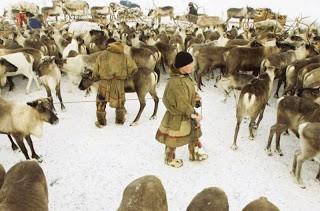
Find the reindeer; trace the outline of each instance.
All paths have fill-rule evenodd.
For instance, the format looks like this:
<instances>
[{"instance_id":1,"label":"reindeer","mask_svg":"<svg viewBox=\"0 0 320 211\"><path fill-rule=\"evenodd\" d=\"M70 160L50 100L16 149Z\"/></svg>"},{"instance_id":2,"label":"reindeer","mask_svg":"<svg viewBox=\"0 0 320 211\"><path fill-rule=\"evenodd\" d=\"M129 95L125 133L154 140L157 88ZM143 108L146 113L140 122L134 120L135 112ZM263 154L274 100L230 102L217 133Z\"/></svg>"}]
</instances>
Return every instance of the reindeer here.
<instances>
[{"instance_id":1,"label":"reindeer","mask_svg":"<svg viewBox=\"0 0 320 211\"><path fill-rule=\"evenodd\" d=\"M25 138L32 152L32 158L39 159L40 161L40 157L36 153L33 147L33 144L30 135L33 135L37 137L41 137L42 133L43 122L47 122L51 124L58 124L58 118L53 111L52 98L43 98L35 100L31 102L27 102L27 105L21 105L15 102L7 101L0 98L0 133L12 135L15 139L26 159L30 159L26 148L23 142L24 137Z\"/></svg>"},{"instance_id":2,"label":"reindeer","mask_svg":"<svg viewBox=\"0 0 320 211\"><path fill-rule=\"evenodd\" d=\"M55 90L61 106L61 110L65 110L65 107L63 103L60 90L61 78L61 73L59 68L55 62L55 57L46 57L48 58L44 58L42 62L39 66L39 70L40 76L39 80L40 80L42 85L45 87L47 93L47 97L51 98L52 97L51 92L52 94L52 90Z\"/></svg>"},{"instance_id":3,"label":"reindeer","mask_svg":"<svg viewBox=\"0 0 320 211\"><path fill-rule=\"evenodd\" d=\"M125 92L136 92L138 96L140 105L139 111L134 120L129 126L133 126L137 124L143 111L145 106L146 106L145 97L148 92L153 98L155 104L153 113L150 119L154 119L156 116L158 107L159 99L156 92L157 77L158 77L156 73L152 70L148 69L145 67L138 67L138 71L130 78L125 81ZM80 90L84 90L88 88L95 82L92 76L93 71L90 68L82 74L82 78L78 86Z\"/></svg>"},{"instance_id":4,"label":"reindeer","mask_svg":"<svg viewBox=\"0 0 320 211\"><path fill-rule=\"evenodd\" d=\"M219 18L221 17L216 16L212 16L202 15L204 16L199 16L197 19L197 20L196 24L201 27L205 27L216 26L223 23L221 19Z\"/></svg>"},{"instance_id":5,"label":"reindeer","mask_svg":"<svg viewBox=\"0 0 320 211\"><path fill-rule=\"evenodd\" d=\"M305 88L300 91L298 96L303 98L307 98L310 99L316 103L320 105L320 88Z\"/></svg>"},{"instance_id":6,"label":"reindeer","mask_svg":"<svg viewBox=\"0 0 320 211\"><path fill-rule=\"evenodd\" d=\"M0 61L0 85L1 87L5 86L5 85L7 81L7 73L11 72L15 72L17 71L17 67L9 62L5 59L1 58ZM1 88L0 90L1 92Z\"/></svg>"},{"instance_id":7,"label":"reindeer","mask_svg":"<svg viewBox=\"0 0 320 211\"><path fill-rule=\"evenodd\" d=\"M160 25L161 21L161 17L168 16L169 16L171 20L174 20L174 8L171 6L167 6L163 7L157 7L156 9L152 9L148 12L148 16L151 16L153 20L156 19L157 19L157 20Z\"/></svg>"},{"instance_id":8,"label":"reindeer","mask_svg":"<svg viewBox=\"0 0 320 211\"><path fill-rule=\"evenodd\" d=\"M234 74L240 70L243 71L253 71L253 74L257 76L259 74L261 66L261 62L262 62L264 58L275 53L279 53L282 49L277 46L270 46L266 47L264 46L262 47L253 48L245 47L237 48L233 48L228 52L225 53L226 61L226 70L227 74Z\"/></svg>"},{"instance_id":9,"label":"reindeer","mask_svg":"<svg viewBox=\"0 0 320 211\"><path fill-rule=\"evenodd\" d=\"M301 172L302 166L305 160L308 160L312 158L320 158L320 123L318 122L306 122L299 125L298 132L300 139L300 151L296 152L294 156L292 171L291 173L295 178L295 180L301 188L305 188L305 186L301 178ZM319 172L316 179L320 180L320 169L319 167Z\"/></svg>"},{"instance_id":10,"label":"reindeer","mask_svg":"<svg viewBox=\"0 0 320 211\"><path fill-rule=\"evenodd\" d=\"M230 47L225 47L213 46L209 46L201 48L193 54L193 55L195 59L196 66L194 74L199 89L201 89L202 79L202 75L203 75L211 70L216 68L220 68L222 73L225 73L225 62L224 53L231 49Z\"/></svg>"},{"instance_id":11,"label":"reindeer","mask_svg":"<svg viewBox=\"0 0 320 211\"><path fill-rule=\"evenodd\" d=\"M1 58L6 60L13 65L17 67L17 71L8 73L7 76L13 76L21 74L27 77L28 78L28 82L26 88L26 93L29 94L32 81L34 80L39 90L40 86L36 75L34 71L33 73L33 66L34 60L32 56L30 54L22 52L17 52L19 53L13 53L1 56L0 57Z\"/></svg>"},{"instance_id":12,"label":"reindeer","mask_svg":"<svg viewBox=\"0 0 320 211\"><path fill-rule=\"evenodd\" d=\"M314 57L298 60L287 66L286 71L286 84L284 93L285 95L287 94L292 95L294 94L296 90L296 86L298 75L301 69L310 64L320 62L320 56L314 56Z\"/></svg>"},{"instance_id":13,"label":"reindeer","mask_svg":"<svg viewBox=\"0 0 320 211\"><path fill-rule=\"evenodd\" d=\"M237 104L236 115L237 121L235 131L233 144L231 148L235 151L238 147L236 141L237 141L237 137L242 119L246 116L249 116L250 120L249 129L250 134L249 139L253 140L255 136L256 131L263 117L264 110L270 96L272 89L273 82L275 75L274 69L269 68L265 73L260 75L256 78L250 81L251 82L242 88L239 99ZM257 124L255 121L258 115L259 117Z\"/></svg>"},{"instance_id":14,"label":"reindeer","mask_svg":"<svg viewBox=\"0 0 320 211\"><path fill-rule=\"evenodd\" d=\"M299 138L298 128L301 123L308 122L320 122L320 106L316 103L310 99L303 98L295 96L285 96L279 100L277 111L277 119L275 124L271 126L267 145L265 150L270 157L272 154L271 148L272 140L275 133L276 135L276 147L275 152L282 156L283 156L283 152L280 148L280 142L281 134L288 129L289 129Z\"/></svg>"},{"instance_id":15,"label":"reindeer","mask_svg":"<svg viewBox=\"0 0 320 211\"><path fill-rule=\"evenodd\" d=\"M229 8L227 11L227 17L226 24L228 24L228 21L232 18L239 18L239 25L242 26L242 20L244 19L248 19L248 22L250 18L253 18L255 11L253 8L249 7L245 7L243 8Z\"/></svg>"},{"instance_id":16,"label":"reindeer","mask_svg":"<svg viewBox=\"0 0 320 211\"><path fill-rule=\"evenodd\" d=\"M47 24L47 21L48 17L53 16L55 17L57 23L58 20L58 16L61 16L63 13L62 3L57 0L54 0L52 1L53 5L52 7L42 7L41 12L43 16L43 18L46 24Z\"/></svg>"},{"instance_id":17,"label":"reindeer","mask_svg":"<svg viewBox=\"0 0 320 211\"><path fill-rule=\"evenodd\" d=\"M86 1L82 0L67 0L63 1L63 7L64 13L68 15L71 20L71 15L77 16L76 15L80 16L84 16L88 14L89 14L89 5Z\"/></svg>"},{"instance_id":18,"label":"reindeer","mask_svg":"<svg viewBox=\"0 0 320 211\"><path fill-rule=\"evenodd\" d=\"M269 67L275 68L275 72L276 76L275 77L279 79L277 89L275 93L275 97L279 98L278 93L280 88L283 81L285 81L285 71L288 65L297 60L306 58L310 53L309 51L304 44L295 50L289 50L289 51L271 55L265 58L261 63L261 71Z\"/></svg>"},{"instance_id":19,"label":"reindeer","mask_svg":"<svg viewBox=\"0 0 320 211\"><path fill-rule=\"evenodd\" d=\"M318 85L317 84L319 80L318 78L319 76L320 63L312 63L308 65L307 65L299 70L297 77L296 90L296 94L299 95L304 88L316 88Z\"/></svg>"},{"instance_id":20,"label":"reindeer","mask_svg":"<svg viewBox=\"0 0 320 211\"><path fill-rule=\"evenodd\" d=\"M237 100L235 90L240 91L255 78L254 76L250 74L241 73L238 73L234 74L225 76L221 75L218 78L217 76L217 81L216 86L222 88L224 92L225 96L225 97L223 101L225 104L229 95L230 97L229 93L233 91L235 99Z\"/></svg>"},{"instance_id":21,"label":"reindeer","mask_svg":"<svg viewBox=\"0 0 320 211\"><path fill-rule=\"evenodd\" d=\"M0 177L0 210L7 210L42 211L48 211L48 189L47 185L46 178L42 169L38 163L34 161L23 161L18 163L11 167L7 173L5 173L4 169L0 167L0 175L2 174L6 175L2 181ZM1 185L3 181L2 188Z\"/></svg>"}]
</instances>

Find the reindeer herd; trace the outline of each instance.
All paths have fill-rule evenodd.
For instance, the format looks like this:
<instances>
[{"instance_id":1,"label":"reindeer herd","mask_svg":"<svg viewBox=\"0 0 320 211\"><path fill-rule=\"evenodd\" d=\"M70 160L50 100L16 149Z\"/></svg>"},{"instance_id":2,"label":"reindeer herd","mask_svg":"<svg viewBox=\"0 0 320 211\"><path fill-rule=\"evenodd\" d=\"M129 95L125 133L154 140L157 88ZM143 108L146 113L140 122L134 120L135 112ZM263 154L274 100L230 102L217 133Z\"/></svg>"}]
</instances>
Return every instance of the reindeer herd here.
<instances>
[{"instance_id":1,"label":"reindeer herd","mask_svg":"<svg viewBox=\"0 0 320 211\"><path fill-rule=\"evenodd\" d=\"M146 105L145 95L149 92L155 102L152 118L157 114L159 99L157 92L157 85L161 74L168 74L171 70L176 54L180 51L189 51L194 59L194 78L199 89L204 85L203 77L210 79L216 75L215 86L225 92L225 102L232 91L237 99L236 110L236 123L232 150L238 149L237 138L241 123L244 118L249 118L249 139L254 139L268 102L272 95L274 81L279 80L274 97L280 97L277 108L276 123L271 126L266 148L267 155L272 155L271 143L275 133L276 143L275 152L282 156L283 154L280 148L280 136L289 130L300 139L300 150L295 152L292 173L300 187L305 187L301 178L301 170L304 160L320 158L320 33L313 23L308 25L304 23L302 17L296 19L294 25L286 25L286 16L273 13L269 8L230 8L227 12L227 19L224 24L220 17L203 15L198 17L196 22L181 21L186 19L174 15L174 8L170 6L153 8L146 16L130 16L122 14L132 14L129 8L125 8L115 3L101 7L91 7L84 1L65 1L55 0L52 7L42 7L41 12L35 4L19 6L32 12L41 14L45 24L41 30L29 30L18 28L12 31L0 32L0 80L2 89L6 90L6 82L11 92L15 88L13 80L17 75L22 75L28 79L25 93L31 93L33 80L39 90L43 86L48 96L24 104L0 98L0 132L8 136L13 150L20 148L26 159L31 159L24 144L25 138L31 150L31 158L40 159L35 150L30 136L41 136L43 123L55 124L59 121L53 103L52 93L55 92L60 102L61 111L65 109L62 97L61 78L67 76L70 83L83 90L89 91L90 87L94 82L91 77L95 64L96 57L104 51L111 40L121 41L125 47L125 53L133 58L138 67L138 72L126 81L126 92L137 92L140 105L139 111L131 125L136 125ZM227 22L232 18L240 18L240 23L230 29ZM163 24L160 19L168 15L174 24ZM73 24L80 23L84 29L71 31ZM87 16L78 22L71 16ZM10 14L15 13L20 8L11 8ZM69 20L61 19L62 15L69 16ZM284 84L284 92L279 94L282 84ZM320 168L316 178L320 181ZM146 23L147 17L152 17L151 21ZM48 21L53 15L57 19ZM11 17L7 13L3 19Z\"/></svg>"}]
</instances>

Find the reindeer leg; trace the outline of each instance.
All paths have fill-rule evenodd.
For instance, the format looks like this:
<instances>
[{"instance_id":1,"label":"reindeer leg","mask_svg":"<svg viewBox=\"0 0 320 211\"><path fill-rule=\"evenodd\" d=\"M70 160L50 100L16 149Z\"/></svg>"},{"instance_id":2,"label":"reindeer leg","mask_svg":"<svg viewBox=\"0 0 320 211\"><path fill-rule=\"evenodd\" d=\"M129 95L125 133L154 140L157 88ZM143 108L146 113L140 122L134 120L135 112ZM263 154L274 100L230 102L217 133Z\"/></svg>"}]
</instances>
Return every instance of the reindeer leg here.
<instances>
[{"instance_id":1,"label":"reindeer leg","mask_svg":"<svg viewBox=\"0 0 320 211\"><path fill-rule=\"evenodd\" d=\"M151 119L155 119L157 113L159 101L159 99L156 92L156 88L154 85L154 88L149 92L153 99L155 104L153 113L151 117L149 118Z\"/></svg>"},{"instance_id":2,"label":"reindeer leg","mask_svg":"<svg viewBox=\"0 0 320 211\"><path fill-rule=\"evenodd\" d=\"M14 142L10 134L7 134L8 137L11 143L11 147L13 151L17 150L18 148L18 147Z\"/></svg>"},{"instance_id":3,"label":"reindeer leg","mask_svg":"<svg viewBox=\"0 0 320 211\"><path fill-rule=\"evenodd\" d=\"M255 122L255 121L257 117L256 115L255 117L251 117L249 127L249 132L250 136L249 134L249 139L253 141L256 135L257 125Z\"/></svg>"},{"instance_id":4,"label":"reindeer leg","mask_svg":"<svg viewBox=\"0 0 320 211\"><path fill-rule=\"evenodd\" d=\"M265 150L270 157L272 154L271 148L272 140L275 132L276 133L280 135L282 134L278 131L282 128L284 128L284 130L286 130L286 126L281 124L276 123L276 124L271 127L270 129L268 141L267 145L265 149Z\"/></svg>"},{"instance_id":5,"label":"reindeer leg","mask_svg":"<svg viewBox=\"0 0 320 211\"><path fill-rule=\"evenodd\" d=\"M37 159L40 163L41 161L40 156L37 155L34 149L33 143L31 138L30 135L27 135L25 138L31 150L32 154L32 158Z\"/></svg>"},{"instance_id":6,"label":"reindeer leg","mask_svg":"<svg viewBox=\"0 0 320 211\"><path fill-rule=\"evenodd\" d=\"M280 141L281 135L287 128L287 126L285 125L279 125L278 129L277 127L276 136L276 148L275 152L279 154L281 156L283 156L283 153L281 149L280 148Z\"/></svg>"},{"instance_id":7,"label":"reindeer leg","mask_svg":"<svg viewBox=\"0 0 320 211\"><path fill-rule=\"evenodd\" d=\"M232 144L231 149L236 150L238 149L237 143L236 143L239 130L242 118L241 120L241 118L237 118L236 128L235 129L234 137L233 146Z\"/></svg>"},{"instance_id":8,"label":"reindeer leg","mask_svg":"<svg viewBox=\"0 0 320 211\"><path fill-rule=\"evenodd\" d=\"M301 188L306 188L304 184L302 179L301 178L301 171L303 162L309 158L313 156L310 156L306 155L302 150L302 153L297 156L297 160L295 175L295 179L298 184Z\"/></svg>"},{"instance_id":9,"label":"reindeer leg","mask_svg":"<svg viewBox=\"0 0 320 211\"><path fill-rule=\"evenodd\" d=\"M317 173L316 179L320 181L320 166L319 164L319 168L318 175Z\"/></svg>"},{"instance_id":10,"label":"reindeer leg","mask_svg":"<svg viewBox=\"0 0 320 211\"><path fill-rule=\"evenodd\" d=\"M256 125L256 129L259 127L260 123L263 118L264 112L266 105L262 108L262 109L259 115L259 117L258 121Z\"/></svg>"},{"instance_id":11,"label":"reindeer leg","mask_svg":"<svg viewBox=\"0 0 320 211\"><path fill-rule=\"evenodd\" d=\"M56 87L56 94L60 102L62 112L63 111L65 111L65 107L62 100L60 86L61 88L60 82L59 82Z\"/></svg>"},{"instance_id":12,"label":"reindeer leg","mask_svg":"<svg viewBox=\"0 0 320 211\"><path fill-rule=\"evenodd\" d=\"M8 76L7 79L9 86L9 91L12 91L15 87L15 86L13 82L12 76Z\"/></svg>"},{"instance_id":13,"label":"reindeer leg","mask_svg":"<svg viewBox=\"0 0 320 211\"><path fill-rule=\"evenodd\" d=\"M32 76L27 78L29 79L28 80L26 88L26 94L29 94L30 93L30 89L33 78Z\"/></svg>"},{"instance_id":14,"label":"reindeer leg","mask_svg":"<svg viewBox=\"0 0 320 211\"><path fill-rule=\"evenodd\" d=\"M283 79L280 77L278 80L277 88L274 96L275 98L279 98L279 95L278 95L280 87L281 87Z\"/></svg>"},{"instance_id":15,"label":"reindeer leg","mask_svg":"<svg viewBox=\"0 0 320 211\"><path fill-rule=\"evenodd\" d=\"M294 154L294 157L292 167L292 171L290 172L292 176L296 177L295 176L296 169L297 163L297 156L301 153L298 149Z\"/></svg>"},{"instance_id":16,"label":"reindeer leg","mask_svg":"<svg viewBox=\"0 0 320 211\"><path fill-rule=\"evenodd\" d=\"M26 148L23 141L23 136L20 134L13 134L11 135L15 138L16 142L24 155L27 160L31 159L30 158L29 156Z\"/></svg>"},{"instance_id":17,"label":"reindeer leg","mask_svg":"<svg viewBox=\"0 0 320 211\"><path fill-rule=\"evenodd\" d=\"M52 98L52 94L50 88L48 86L44 85L43 85L45 88L47 95L47 97ZM52 102L53 108L53 110L56 111L56 110L53 103Z\"/></svg>"},{"instance_id":18,"label":"reindeer leg","mask_svg":"<svg viewBox=\"0 0 320 211\"><path fill-rule=\"evenodd\" d=\"M146 105L145 99L146 93L142 93L138 91L137 92L140 105L140 107L138 113L136 117L132 123L129 125L132 126L137 125L137 123L140 118L141 114L144 109Z\"/></svg>"}]
</instances>

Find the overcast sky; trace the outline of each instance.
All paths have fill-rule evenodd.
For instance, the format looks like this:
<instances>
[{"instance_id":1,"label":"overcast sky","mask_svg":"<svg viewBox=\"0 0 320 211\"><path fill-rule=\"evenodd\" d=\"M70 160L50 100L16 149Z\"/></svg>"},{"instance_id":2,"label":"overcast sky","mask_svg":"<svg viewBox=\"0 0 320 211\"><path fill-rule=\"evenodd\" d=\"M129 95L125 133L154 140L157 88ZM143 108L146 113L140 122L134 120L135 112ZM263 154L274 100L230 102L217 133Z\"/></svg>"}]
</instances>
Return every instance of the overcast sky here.
<instances>
[{"instance_id":1,"label":"overcast sky","mask_svg":"<svg viewBox=\"0 0 320 211\"><path fill-rule=\"evenodd\" d=\"M200 13L204 12L210 15L222 16L224 20L226 17L226 10L231 7L243 7L247 5L255 8L262 7L267 7L271 8L275 12L279 12L282 14L286 14L292 19L302 14L304 16L309 16L311 22L316 19L318 19L318 24L320 20L320 13L317 8L320 6L320 0L307 0L303 1L291 0L229 0L193 0L200 8ZM186 13L187 5L190 0L154 0L156 6L166 6L170 5L175 7L175 13L177 14ZM153 7L153 0L133 0L131 1L137 3L147 10L148 9ZM120 1L104 0L87 0L90 6L105 5L111 2L118 2ZM24 1L37 3L41 6L43 5L47 6L51 5L51 0L24 0ZM4 7L15 2L19 2L19 0L1 0L0 6L1 12Z\"/></svg>"}]
</instances>

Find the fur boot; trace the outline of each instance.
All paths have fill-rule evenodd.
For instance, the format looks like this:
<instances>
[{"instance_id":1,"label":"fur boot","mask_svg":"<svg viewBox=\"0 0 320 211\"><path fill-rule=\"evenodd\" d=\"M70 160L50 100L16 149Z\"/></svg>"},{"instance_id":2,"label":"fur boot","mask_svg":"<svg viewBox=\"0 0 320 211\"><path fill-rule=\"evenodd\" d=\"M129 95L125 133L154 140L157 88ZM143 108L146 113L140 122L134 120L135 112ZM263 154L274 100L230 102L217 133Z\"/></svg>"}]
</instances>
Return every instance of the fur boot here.
<instances>
[{"instance_id":1,"label":"fur boot","mask_svg":"<svg viewBox=\"0 0 320 211\"><path fill-rule=\"evenodd\" d=\"M104 126L106 126L106 112L97 111L96 114L97 117L96 126L100 128Z\"/></svg>"},{"instance_id":2,"label":"fur boot","mask_svg":"<svg viewBox=\"0 0 320 211\"><path fill-rule=\"evenodd\" d=\"M182 159L175 159L175 148L167 147L166 145L165 152L165 164L172 167L179 168L183 166L183 162Z\"/></svg>"},{"instance_id":3,"label":"fur boot","mask_svg":"<svg viewBox=\"0 0 320 211\"><path fill-rule=\"evenodd\" d=\"M123 108L117 108L116 111L116 124L124 124L125 120L125 116L126 110Z\"/></svg>"},{"instance_id":4,"label":"fur boot","mask_svg":"<svg viewBox=\"0 0 320 211\"><path fill-rule=\"evenodd\" d=\"M188 146L189 150L189 160L192 161L202 161L208 159L208 154L205 152L204 151L202 147L200 142L198 140L197 142L189 144Z\"/></svg>"}]
</instances>

